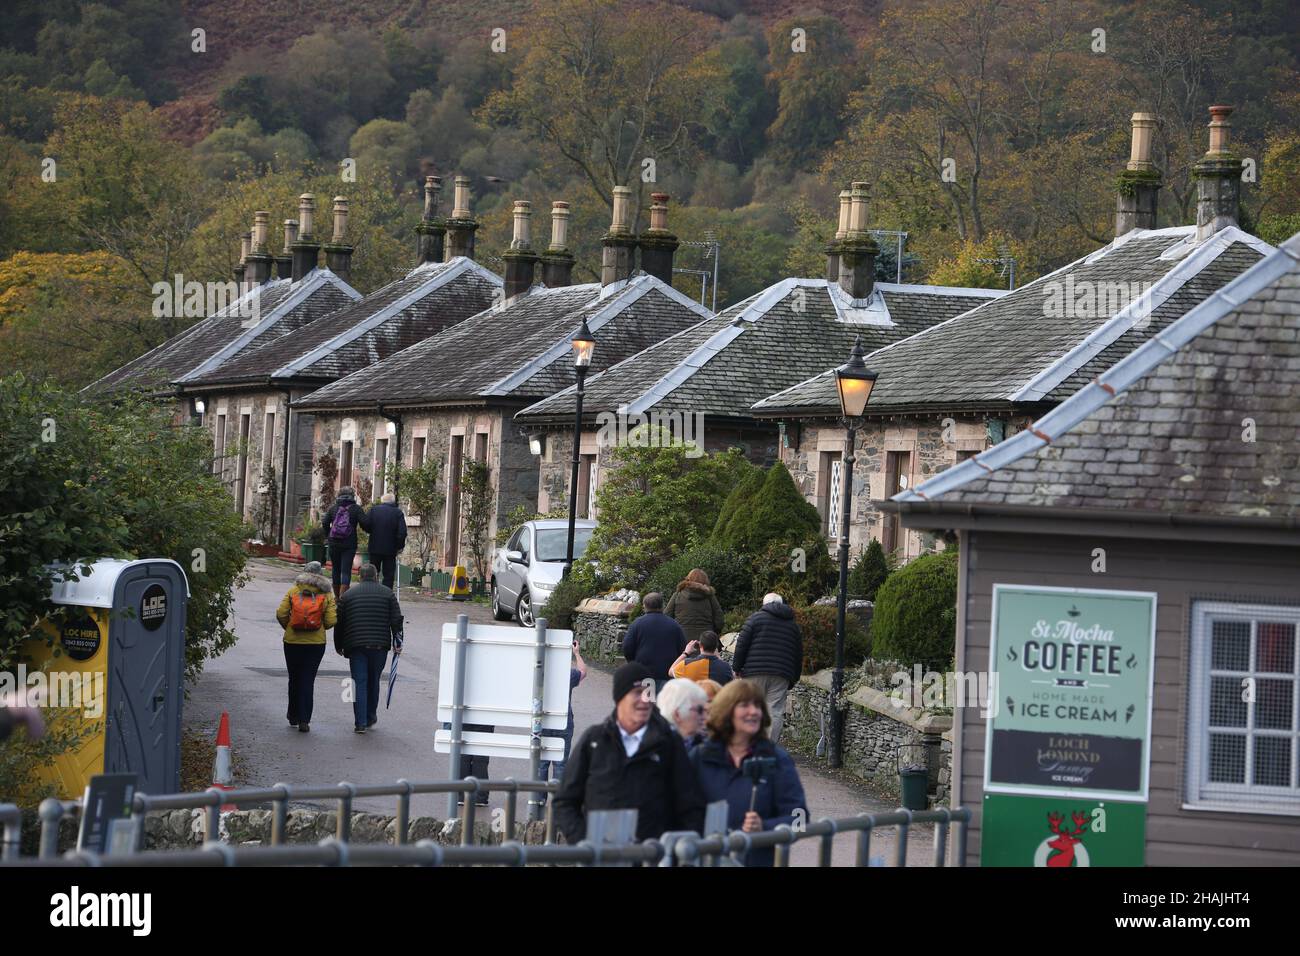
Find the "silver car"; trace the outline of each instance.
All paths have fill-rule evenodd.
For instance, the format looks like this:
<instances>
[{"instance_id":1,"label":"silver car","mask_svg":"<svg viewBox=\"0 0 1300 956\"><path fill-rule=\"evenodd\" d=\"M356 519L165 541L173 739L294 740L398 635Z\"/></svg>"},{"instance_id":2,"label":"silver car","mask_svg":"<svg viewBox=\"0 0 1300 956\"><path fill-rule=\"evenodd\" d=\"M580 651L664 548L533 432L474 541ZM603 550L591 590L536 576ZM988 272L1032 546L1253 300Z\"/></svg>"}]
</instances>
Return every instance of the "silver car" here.
<instances>
[{"instance_id":1,"label":"silver car","mask_svg":"<svg viewBox=\"0 0 1300 956\"><path fill-rule=\"evenodd\" d=\"M543 608L561 579L566 558L568 527L568 519L541 519L525 522L495 554L492 566L491 591L493 617L500 621L516 618L522 627L535 626L535 612ZM574 560L583 556L596 525L595 520L579 519L575 521Z\"/></svg>"}]
</instances>

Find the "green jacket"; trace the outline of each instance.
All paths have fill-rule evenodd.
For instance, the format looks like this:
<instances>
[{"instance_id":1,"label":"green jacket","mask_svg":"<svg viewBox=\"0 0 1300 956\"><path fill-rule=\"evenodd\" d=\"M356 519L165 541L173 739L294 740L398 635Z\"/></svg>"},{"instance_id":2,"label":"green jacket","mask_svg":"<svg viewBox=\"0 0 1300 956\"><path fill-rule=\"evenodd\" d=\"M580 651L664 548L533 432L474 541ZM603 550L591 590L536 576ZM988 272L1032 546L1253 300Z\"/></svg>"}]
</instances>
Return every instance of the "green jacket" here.
<instances>
[{"instance_id":1,"label":"green jacket","mask_svg":"<svg viewBox=\"0 0 1300 956\"><path fill-rule=\"evenodd\" d=\"M711 630L720 635L723 629L723 612L712 587L688 581L681 584L669 600L665 609L665 614L676 621L686 633L688 640L698 640L703 633Z\"/></svg>"},{"instance_id":2,"label":"green jacket","mask_svg":"<svg viewBox=\"0 0 1300 956\"><path fill-rule=\"evenodd\" d=\"M283 639L285 643L298 644L326 644L326 630L334 627L337 620L337 608L330 580L321 575L315 575L304 572L298 575L294 583L281 601L276 614L277 620L284 629ZM313 631L299 631L289 627L292 597L299 593L322 593L327 597L322 617L322 627Z\"/></svg>"}]
</instances>

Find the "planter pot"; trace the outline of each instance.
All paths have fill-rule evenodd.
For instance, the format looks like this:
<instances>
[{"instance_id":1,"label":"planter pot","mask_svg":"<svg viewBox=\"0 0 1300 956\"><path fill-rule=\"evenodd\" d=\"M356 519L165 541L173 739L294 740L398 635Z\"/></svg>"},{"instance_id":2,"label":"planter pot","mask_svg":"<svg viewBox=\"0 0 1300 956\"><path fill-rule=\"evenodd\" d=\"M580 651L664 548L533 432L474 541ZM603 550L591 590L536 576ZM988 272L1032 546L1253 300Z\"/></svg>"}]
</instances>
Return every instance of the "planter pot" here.
<instances>
[{"instance_id":1,"label":"planter pot","mask_svg":"<svg viewBox=\"0 0 1300 956\"><path fill-rule=\"evenodd\" d=\"M302 557L302 547L299 541L295 539L290 539L289 544L289 553L294 557Z\"/></svg>"},{"instance_id":2,"label":"planter pot","mask_svg":"<svg viewBox=\"0 0 1300 956\"><path fill-rule=\"evenodd\" d=\"M353 571L359 571L363 564L369 563L369 552L358 551L354 558L353 565Z\"/></svg>"},{"instance_id":3,"label":"planter pot","mask_svg":"<svg viewBox=\"0 0 1300 956\"><path fill-rule=\"evenodd\" d=\"M326 546L323 544L316 544L308 542L302 542L301 545L302 556L306 562L316 561L324 563L326 559Z\"/></svg>"}]
</instances>

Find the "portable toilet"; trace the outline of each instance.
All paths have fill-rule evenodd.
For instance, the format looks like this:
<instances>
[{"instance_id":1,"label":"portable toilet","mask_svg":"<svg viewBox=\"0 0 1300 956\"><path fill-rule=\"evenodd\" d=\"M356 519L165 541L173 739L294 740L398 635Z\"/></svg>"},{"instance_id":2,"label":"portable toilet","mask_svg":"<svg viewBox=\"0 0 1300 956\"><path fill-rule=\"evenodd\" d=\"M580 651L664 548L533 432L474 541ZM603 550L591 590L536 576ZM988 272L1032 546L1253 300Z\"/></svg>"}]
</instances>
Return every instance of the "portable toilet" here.
<instances>
[{"instance_id":1,"label":"portable toilet","mask_svg":"<svg viewBox=\"0 0 1300 956\"><path fill-rule=\"evenodd\" d=\"M52 602L68 609L62 617L41 622L47 636L30 638L23 651L31 669L45 668L52 698L58 685L80 687L82 723L92 731L77 747L61 755L41 771L41 780L55 784L61 797L72 800L83 794L91 776L101 773L138 773L140 792L156 794L177 792L180 785L180 751L184 670L184 642L189 585L181 566L171 559L102 559L87 563L91 570L75 580L59 579L53 585Z\"/></svg>"}]
</instances>

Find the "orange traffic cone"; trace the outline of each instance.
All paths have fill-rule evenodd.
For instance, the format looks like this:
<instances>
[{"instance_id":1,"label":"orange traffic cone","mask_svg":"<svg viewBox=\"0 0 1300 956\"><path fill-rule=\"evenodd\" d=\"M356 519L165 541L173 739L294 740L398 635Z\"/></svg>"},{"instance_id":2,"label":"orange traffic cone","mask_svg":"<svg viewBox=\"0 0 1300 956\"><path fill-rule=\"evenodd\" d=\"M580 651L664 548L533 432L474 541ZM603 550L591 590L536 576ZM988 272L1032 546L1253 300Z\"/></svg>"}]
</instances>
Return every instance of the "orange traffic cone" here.
<instances>
[{"instance_id":1,"label":"orange traffic cone","mask_svg":"<svg viewBox=\"0 0 1300 956\"><path fill-rule=\"evenodd\" d=\"M217 734L212 787L226 791L234 789L231 762L231 742L228 712L222 711ZM231 804L221 806L221 811L236 810L236 806Z\"/></svg>"}]
</instances>

